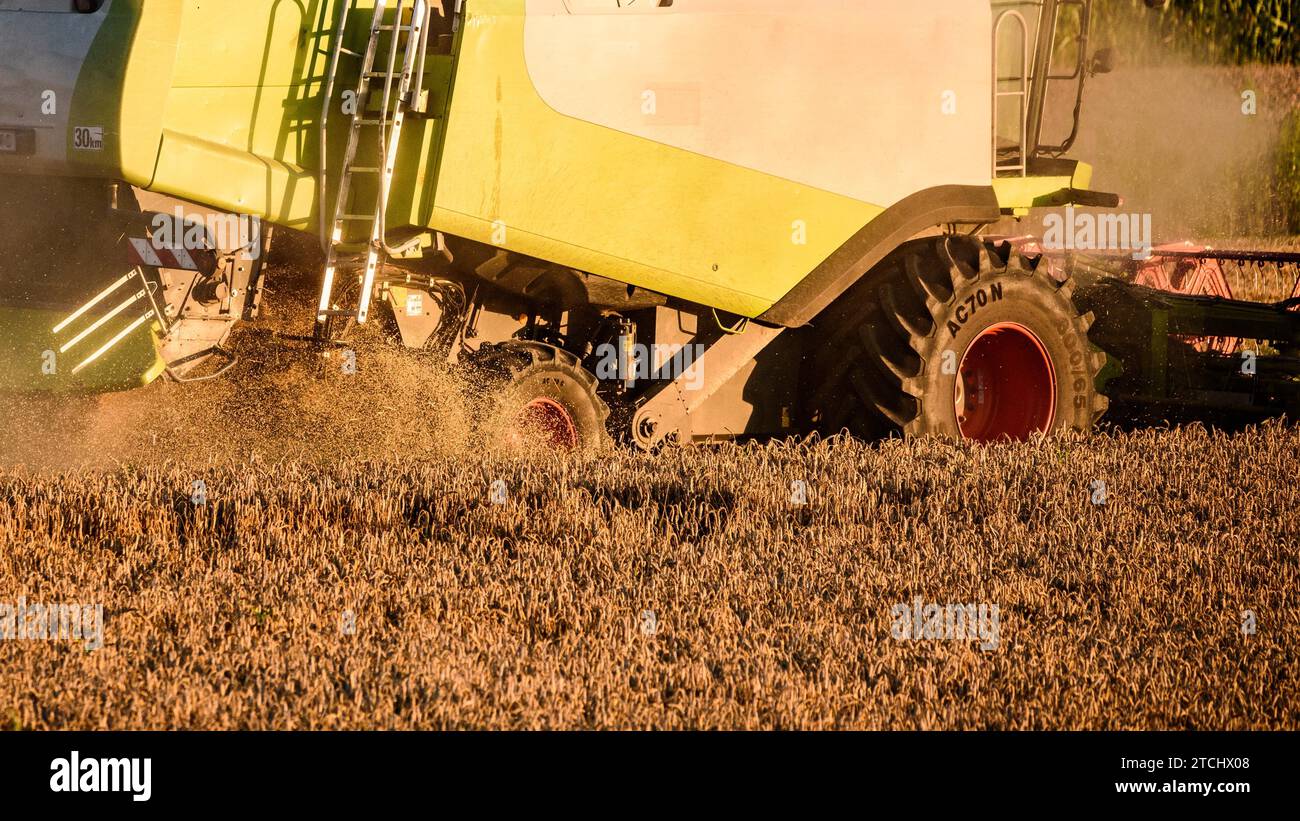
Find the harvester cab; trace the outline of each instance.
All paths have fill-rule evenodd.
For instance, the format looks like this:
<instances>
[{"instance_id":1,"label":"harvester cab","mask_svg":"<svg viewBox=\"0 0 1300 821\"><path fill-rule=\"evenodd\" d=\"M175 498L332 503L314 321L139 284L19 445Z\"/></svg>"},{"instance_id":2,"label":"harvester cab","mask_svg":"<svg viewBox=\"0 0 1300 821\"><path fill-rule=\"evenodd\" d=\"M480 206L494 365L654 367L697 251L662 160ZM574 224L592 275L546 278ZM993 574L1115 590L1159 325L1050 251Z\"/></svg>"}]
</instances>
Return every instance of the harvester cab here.
<instances>
[{"instance_id":1,"label":"harvester cab","mask_svg":"<svg viewBox=\"0 0 1300 821\"><path fill-rule=\"evenodd\" d=\"M992 440L1091 427L1108 407L1106 376L1123 370L1125 403L1171 409L1224 363L1150 354L1163 328L1174 345L1189 321L1201 337L1225 325L1199 321L1215 296L1176 294L1147 299L1126 271L1083 265L1079 255L981 237L994 223L1044 207L1117 207L1118 195L1092 190L1090 166L1067 157L1079 132L1086 80L1114 61L1090 45L1090 0L881 0L869 3L710 0L622 3L611 0L246 0L232 26L230 5L183 0L0 0L0 176L0 387L112 391L158 378L208 378L227 365L224 346L235 324L257 317L272 227L316 234L324 257L312 339L328 346L381 316L408 346L430 349L484 376L485 390L516 425L554 446L597 445L611 436L640 445L799 433L930 434ZM1263 415L1283 411L1291 396L1285 356L1262 369L1274 383L1213 385ZM1231 310L1232 337L1290 333L1289 312L1241 303ZM1048 133L1050 107L1063 98L1074 109L1061 134ZM1115 329L1147 321L1140 343ZM1230 356L1221 345L1203 345L1197 356Z\"/></svg>"}]
</instances>

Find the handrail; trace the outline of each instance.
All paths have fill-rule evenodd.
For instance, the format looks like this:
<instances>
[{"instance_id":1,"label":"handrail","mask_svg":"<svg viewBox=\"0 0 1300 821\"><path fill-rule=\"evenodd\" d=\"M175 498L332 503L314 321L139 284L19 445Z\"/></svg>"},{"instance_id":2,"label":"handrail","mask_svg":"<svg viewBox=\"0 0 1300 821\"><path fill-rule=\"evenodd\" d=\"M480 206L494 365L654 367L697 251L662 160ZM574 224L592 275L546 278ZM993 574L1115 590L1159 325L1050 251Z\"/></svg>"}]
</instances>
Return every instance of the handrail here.
<instances>
[{"instance_id":1,"label":"handrail","mask_svg":"<svg viewBox=\"0 0 1300 821\"><path fill-rule=\"evenodd\" d=\"M340 0L340 10L334 33L335 41L331 49L330 60L326 83L322 97L322 112L319 128L320 149L318 175L319 217L320 234L323 250L328 251L332 237L331 224L327 218L328 160L328 122L343 44L347 18L357 0Z\"/></svg>"},{"instance_id":2,"label":"handrail","mask_svg":"<svg viewBox=\"0 0 1300 821\"><path fill-rule=\"evenodd\" d=\"M1000 171L1019 171L1021 176L1027 175L1029 79L1029 27L1024 15L1017 9L1008 9L999 14L993 29L993 65L992 69L993 83L993 118L992 153L993 177L997 178ZM999 91L999 59L1002 26L1010 16L1020 25L1022 45L1021 56L1020 90L1005 92ZM1020 121L1019 125L1020 151L1018 165L998 165L998 135L1000 100L1004 97L1020 97Z\"/></svg>"}]
</instances>

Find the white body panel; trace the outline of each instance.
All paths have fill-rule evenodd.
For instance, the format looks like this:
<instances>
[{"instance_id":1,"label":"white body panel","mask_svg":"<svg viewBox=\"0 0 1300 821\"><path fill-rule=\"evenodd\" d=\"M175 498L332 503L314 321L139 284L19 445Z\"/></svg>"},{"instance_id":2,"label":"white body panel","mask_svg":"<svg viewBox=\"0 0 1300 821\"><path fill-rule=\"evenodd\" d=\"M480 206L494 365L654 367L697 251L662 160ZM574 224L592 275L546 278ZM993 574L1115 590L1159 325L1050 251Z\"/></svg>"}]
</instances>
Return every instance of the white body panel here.
<instances>
[{"instance_id":1,"label":"white body panel","mask_svg":"<svg viewBox=\"0 0 1300 821\"><path fill-rule=\"evenodd\" d=\"M0 71L0 128L30 129L35 131L35 155L21 158L25 171L55 174L66 171L69 158L68 137L72 126L98 127L102 130L103 123L69 123L75 88L89 49L103 21L103 16L53 12L54 3L43 0L0 0L0 55L5 70ZM14 155L0 154L0 160L18 160ZM71 10L71 2L57 4L60 9Z\"/></svg>"},{"instance_id":2,"label":"white body panel","mask_svg":"<svg viewBox=\"0 0 1300 821\"><path fill-rule=\"evenodd\" d=\"M677 0L668 8L643 0L621 7L613 0L527 0L526 56L529 75L542 99L559 113L873 204L886 206L927 187L956 184L988 185L991 177L991 20L988 0Z\"/></svg>"}]
</instances>

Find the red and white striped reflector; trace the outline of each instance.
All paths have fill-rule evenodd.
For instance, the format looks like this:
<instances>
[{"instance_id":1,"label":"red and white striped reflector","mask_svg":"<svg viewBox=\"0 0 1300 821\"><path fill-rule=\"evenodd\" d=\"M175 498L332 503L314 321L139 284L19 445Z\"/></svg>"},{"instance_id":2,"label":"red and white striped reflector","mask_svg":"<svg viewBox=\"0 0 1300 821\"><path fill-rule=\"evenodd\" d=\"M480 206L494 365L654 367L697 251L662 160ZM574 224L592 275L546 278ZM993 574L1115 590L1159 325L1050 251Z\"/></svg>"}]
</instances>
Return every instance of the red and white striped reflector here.
<instances>
[{"instance_id":1,"label":"red and white striped reflector","mask_svg":"<svg viewBox=\"0 0 1300 821\"><path fill-rule=\"evenodd\" d=\"M158 247L149 239L130 238L130 243L128 256L131 263L148 267L210 272L215 266L215 258L210 261L206 258L212 256L210 252L191 252L181 247Z\"/></svg>"}]
</instances>

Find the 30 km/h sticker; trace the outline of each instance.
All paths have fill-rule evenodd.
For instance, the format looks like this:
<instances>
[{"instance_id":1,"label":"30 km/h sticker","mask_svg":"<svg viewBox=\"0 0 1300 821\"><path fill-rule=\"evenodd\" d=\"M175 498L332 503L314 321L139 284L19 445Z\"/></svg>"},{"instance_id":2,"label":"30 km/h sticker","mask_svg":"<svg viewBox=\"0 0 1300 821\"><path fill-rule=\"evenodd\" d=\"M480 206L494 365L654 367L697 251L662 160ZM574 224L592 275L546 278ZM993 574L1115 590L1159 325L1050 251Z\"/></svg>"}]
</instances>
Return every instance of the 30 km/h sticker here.
<instances>
[{"instance_id":1,"label":"30 km/h sticker","mask_svg":"<svg viewBox=\"0 0 1300 821\"><path fill-rule=\"evenodd\" d=\"M102 151L104 146L103 141L103 127L75 127L73 135L73 146L74 150Z\"/></svg>"}]
</instances>

